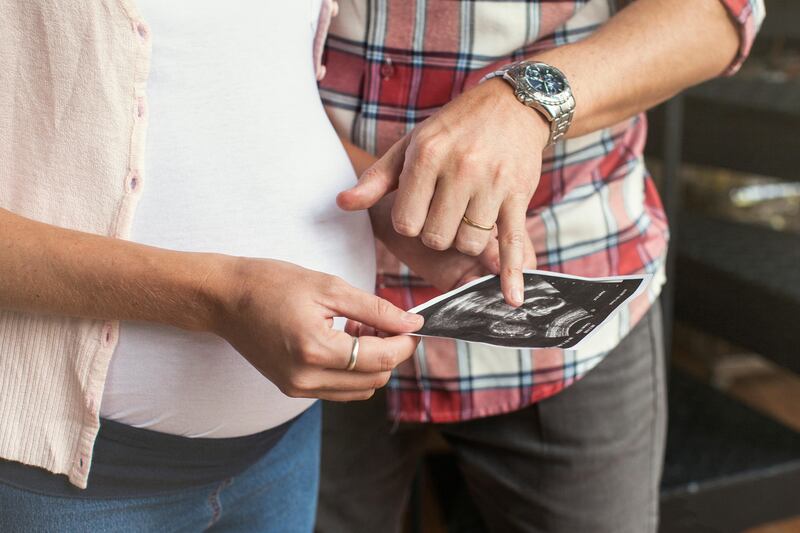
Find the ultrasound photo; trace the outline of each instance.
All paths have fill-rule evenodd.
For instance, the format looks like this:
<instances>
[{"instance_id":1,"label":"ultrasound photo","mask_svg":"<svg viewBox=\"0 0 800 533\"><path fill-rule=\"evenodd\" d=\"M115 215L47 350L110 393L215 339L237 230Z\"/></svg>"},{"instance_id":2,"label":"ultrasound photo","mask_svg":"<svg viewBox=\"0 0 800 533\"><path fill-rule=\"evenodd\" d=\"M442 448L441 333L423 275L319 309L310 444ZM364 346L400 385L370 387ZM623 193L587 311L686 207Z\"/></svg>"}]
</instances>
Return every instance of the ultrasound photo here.
<instances>
[{"instance_id":1,"label":"ultrasound photo","mask_svg":"<svg viewBox=\"0 0 800 533\"><path fill-rule=\"evenodd\" d=\"M500 288L499 276L487 276L436 298L411 310L425 317L425 325L415 335L444 337L505 347L528 348L573 348L584 341L649 281L649 276L628 276L593 279L536 271L526 271L524 275L525 283L525 301L518 309L506 304Z\"/></svg>"}]
</instances>

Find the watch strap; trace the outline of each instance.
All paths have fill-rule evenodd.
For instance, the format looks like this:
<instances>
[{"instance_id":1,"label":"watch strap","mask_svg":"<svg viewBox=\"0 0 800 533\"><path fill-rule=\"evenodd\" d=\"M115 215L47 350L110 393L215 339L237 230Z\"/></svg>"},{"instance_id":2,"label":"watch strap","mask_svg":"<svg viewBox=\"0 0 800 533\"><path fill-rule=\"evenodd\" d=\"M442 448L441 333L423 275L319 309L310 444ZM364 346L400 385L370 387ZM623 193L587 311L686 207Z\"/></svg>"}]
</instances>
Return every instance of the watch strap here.
<instances>
[{"instance_id":1,"label":"watch strap","mask_svg":"<svg viewBox=\"0 0 800 533\"><path fill-rule=\"evenodd\" d=\"M555 114L554 119L550 121L551 129L548 145L554 144L560 140L565 136L571 125L574 116L575 102L574 98L571 95L568 100L558 105L559 112Z\"/></svg>"}]
</instances>

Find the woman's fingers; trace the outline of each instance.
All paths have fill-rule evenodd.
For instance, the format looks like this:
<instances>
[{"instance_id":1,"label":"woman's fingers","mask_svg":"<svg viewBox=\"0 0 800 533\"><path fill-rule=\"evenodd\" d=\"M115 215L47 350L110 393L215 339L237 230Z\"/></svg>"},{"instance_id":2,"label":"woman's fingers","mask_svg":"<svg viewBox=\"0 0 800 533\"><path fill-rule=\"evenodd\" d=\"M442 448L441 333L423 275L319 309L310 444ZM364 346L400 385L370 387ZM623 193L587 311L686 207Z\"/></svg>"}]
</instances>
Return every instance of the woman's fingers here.
<instances>
[{"instance_id":1,"label":"woman's fingers","mask_svg":"<svg viewBox=\"0 0 800 533\"><path fill-rule=\"evenodd\" d=\"M320 397L323 393L354 392L373 390L383 387L387 384L391 376L391 371L369 373L340 370L316 369L303 371L293 385L287 392L292 397Z\"/></svg>"},{"instance_id":2,"label":"woman's fingers","mask_svg":"<svg viewBox=\"0 0 800 533\"><path fill-rule=\"evenodd\" d=\"M361 336L361 329L363 325L360 322L352 320L347 320L344 328L344 332L353 337Z\"/></svg>"},{"instance_id":3,"label":"woman's fingers","mask_svg":"<svg viewBox=\"0 0 800 533\"><path fill-rule=\"evenodd\" d=\"M353 337L370 336L376 336L377 334L376 330L373 327L365 325L357 321L347 320L344 329L345 333Z\"/></svg>"},{"instance_id":4,"label":"woman's fingers","mask_svg":"<svg viewBox=\"0 0 800 533\"><path fill-rule=\"evenodd\" d=\"M324 369L319 371L319 380L318 391L356 391L382 388L387 384L391 376L391 371L379 372L359 372L353 371Z\"/></svg>"},{"instance_id":5,"label":"woman's fingers","mask_svg":"<svg viewBox=\"0 0 800 533\"><path fill-rule=\"evenodd\" d=\"M374 389L365 389L367 390L355 391L318 391L312 396L307 396L309 397L318 398L323 400L340 402L361 401L368 400L374 395L375 391Z\"/></svg>"},{"instance_id":6,"label":"woman's fingers","mask_svg":"<svg viewBox=\"0 0 800 533\"><path fill-rule=\"evenodd\" d=\"M377 330L407 334L420 328L424 322L421 316L409 313L374 295L355 288L335 277L326 276L320 289L321 303L329 310L318 324L319 329L300 336L294 342L294 367L287 384L282 389L288 395L298 397L318 397L342 401L362 399L365 393L385 385L392 370L414 353L419 339L404 335L382 338L363 334ZM347 318L344 331L331 329L329 321L332 316L343 316Z\"/></svg>"},{"instance_id":7,"label":"woman's fingers","mask_svg":"<svg viewBox=\"0 0 800 533\"><path fill-rule=\"evenodd\" d=\"M359 336L358 349L355 366L350 372L345 370L350 362L354 344L353 337L343 332L332 330L326 345L327 356L323 359L327 364L319 365L332 370L340 370L350 373L365 373L388 372L413 355L420 338L403 335L383 338L372 336Z\"/></svg>"},{"instance_id":8,"label":"woman's fingers","mask_svg":"<svg viewBox=\"0 0 800 533\"><path fill-rule=\"evenodd\" d=\"M380 330L392 333L409 333L415 331L423 325L423 318L419 315L406 312L384 299L353 287L337 278L332 278L326 291L324 304L340 316L357 321L364 325Z\"/></svg>"},{"instance_id":9,"label":"woman's fingers","mask_svg":"<svg viewBox=\"0 0 800 533\"><path fill-rule=\"evenodd\" d=\"M300 350L298 364L294 369L282 390L291 397L312 397L327 398L332 393L373 390L385 386L393 369L413 354L419 341L419 338L404 336L381 338L367 336L361 337L353 337L342 331L330 330L322 342L306 341ZM348 370L354 350L356 338L358 341L354 368Z\"/></svg>"},{"instance_id":10,"label":"woman's fingers","mask_svg":"<svg viewBox=\"0 0 800 533\"><path fill-rule=\"evenodd\" d=\"M311 372L321 369L346 371L351 362L351 354L355 353L355 365L348 373L365 373L388 372L413 355L420 338L405 335L381 337L373 336L353 336L343 331L333 330L326 327L325 333L308 338L297 343L296 358L299 367ZM358 340L357 347L355 341L356 337Z\"/></svg>"}]
</instances>

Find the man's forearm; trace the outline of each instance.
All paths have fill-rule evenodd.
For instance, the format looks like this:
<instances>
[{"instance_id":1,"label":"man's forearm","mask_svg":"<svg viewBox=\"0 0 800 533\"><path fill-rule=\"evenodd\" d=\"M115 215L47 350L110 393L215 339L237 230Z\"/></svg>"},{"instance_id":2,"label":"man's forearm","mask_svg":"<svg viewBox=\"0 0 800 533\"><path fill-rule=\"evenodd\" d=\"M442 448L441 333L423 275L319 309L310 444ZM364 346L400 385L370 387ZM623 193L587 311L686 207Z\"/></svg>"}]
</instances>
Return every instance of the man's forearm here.
<instances>
[{"instance_id":1,"label":"man's forearm","mask_svg":"<svg viewBox=\"0 0 800 533\"><path fill-rule=\"evenodd\" d=\"M719 0L697 0L690 2L678 2L671 0L637 0L611 18L603 27L582 41L543 52L532 58L556 66L565 73L571 84L577 104L574 120L568 136L575 137L615 124L664 101L683 89L721 74L732 62L738 49L739 41L735 25Z\"/></svg>"},{"instance_id":2,"label":"man's forearm","mask_svg":"<svg viewBox=\"0 0 800 533\"><path fill-rule=\"evenodd\" d=\"M227 260L221 256L175 252L145 246L125 241L60 228L37 222L0 209L0 308L14 310L102 319L126 319L158 322L187 329L210 330L215 320L218 304L205 282Z\"/></svg>"},{"instance_id":3,"label":"man's forearm","mask_svg":"<svg viewBox=\"0 0 800 533\"><path fill-rule=\"evenodd\" d=\"M359 176L377 160L378 158L344 138L340 137L342 143L353 167L357 176Z\"/></svg>"}]
</instances>

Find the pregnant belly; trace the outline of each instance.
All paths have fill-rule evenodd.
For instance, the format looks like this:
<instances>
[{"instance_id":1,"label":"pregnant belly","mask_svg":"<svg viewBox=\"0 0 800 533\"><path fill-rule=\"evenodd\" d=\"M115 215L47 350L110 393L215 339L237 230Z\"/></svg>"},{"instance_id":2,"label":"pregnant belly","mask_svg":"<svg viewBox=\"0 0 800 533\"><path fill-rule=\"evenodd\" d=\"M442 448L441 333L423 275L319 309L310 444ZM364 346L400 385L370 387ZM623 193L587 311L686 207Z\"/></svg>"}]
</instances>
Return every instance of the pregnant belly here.
<instances>
[{"instance_id":1,"label":"pregnant belly","mask_svg":"<svg viewBox=\"0 0 800 533\"><path fill-rule=\"evenodd\" d=\"M211 334L185 331L161 325L132 322L124 322L121 327L119 343L111 362L101 409L101 416L134 426L181 436L222 438L253 434L279 425L297 415L313 403L309 400L288 398L222 339ZM369 222L365 213L347 214L339 213L326 219L310 217L300 223L295 219L291 224L277 229L282 238L275 235L253 241L249 235L244 238L229 234L225 246L237 254L285 260L308 268L333 274L366 291L372 292L375 280L374 244Z\"/></svg>"},{"instance_id":2,"label":"pregnant belly","mask_svg":"<svg viewBox=\"0 0 800 533\"><path fill-rule=\"evenodd\" d=\"M133 426L175 435L218 438L248 435L277 426L305 410L313 402L286 397L228 344L223 340L210 334L184 331L160 325L131 322L124 322L120 331L120 340L108 374L101 410L102 417Z\"/></svg>"}]
</instances>

